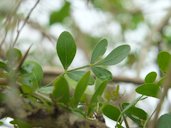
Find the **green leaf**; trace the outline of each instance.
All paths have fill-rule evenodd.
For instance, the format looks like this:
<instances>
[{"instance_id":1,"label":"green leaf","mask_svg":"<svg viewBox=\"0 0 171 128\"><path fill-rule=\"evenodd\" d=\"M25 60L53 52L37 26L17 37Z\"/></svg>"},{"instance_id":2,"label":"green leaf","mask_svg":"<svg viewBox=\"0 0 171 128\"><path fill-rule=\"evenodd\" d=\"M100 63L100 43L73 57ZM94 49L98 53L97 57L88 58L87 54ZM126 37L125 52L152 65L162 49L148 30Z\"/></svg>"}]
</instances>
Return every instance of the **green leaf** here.
<instances>
[{"instance_id":1,"label":"green leaf","mask_svg":"<svg viewBox=\"0 0 171 128\"><path fill-rule=\"evenodd\" d=\"M95 90L100 86L103 81L104 80L102 80L98 78L96 78L95 85Z\"/></svg>"},{"instance_id":2,"label":"green leaf","mask_svg":"<svg viewBox=\"0 0 171 128\"><path fill-rule=\"evenodd\" d=\"M169 53L164 51L162 51L158 54L157 61L158 65L161 71L166 72L169 66L171 61L171 57Z\"/></svg>"},{"instance_id":3,"label":"green leaf","mask_svg":"<svg viewBox=\"0 0 171 128\"><path fill-rule=\"evenodd\" d=\"M72 72L67 72L67 75L72 79L76 81L79 81L83 76L86 72L84 71L70 71ZM91 75L90 74L90 78L88 82L89 85L93 85L95 81L94 77Z\"/></svg>"},{"instance_id":4,"label":"green leaf","mask_svg":"<svg viewBox=\"0 0 171 128\"><path fill-rule=\"evenodd\" d=\"M90 72L87 72L80 80L77 85L74 93L74 105L77 106L80 100L86 89L88 85L88 83L90 76Z\"/></svg>"},{"instance_id":5,"label":"green leaf","mask_svg":"<svg viewBox=\"0 0 171 128\"><path fill-rule=\"evenodd\" d=\"M0 69L5 69L6 71L7 67L7 66L5 62L1 61L0 62Z\"/></svg>"},{"instance_id":6,"label":"green leaf","mask_svg":"<svg viewBox=\"0 0 171 128\"><path fill-rule=\"evenodd\" d=\"M157 74L156 72L151 72L147 74L145 78L145 83L152 83L156 80Z\"/></svg>"},{"instance_id":7,"label":"green leaf","mask_svg":"<svg viewBox=\"0 0 171 128\"><path fill-rule=\"evenodd\" d=\"M12 65L12 67L16 66L16 63L17 65L22 57L22 54L20 50L16 48L10 48L7 52L6 56L10 67L9 67L10 69Z\"/></svg>"},{"instance_id":8,"label":"green leaf","mask_svg":"<svg viewBox=\"0 0 171 128\"><path fill-rule=\"evenodd\" d=\"M59 76L59 77L54 83L54 89L52 93L52 97L54 98L56 102L61 102L65 104L67 104L69 101L70 94L69 93L69 86L65 78L63 77L65 76Z\"/></svg>"},{"instance_id":9,"label":"green leaf","mask_svg":"<svg viewBox=\"0 0 171 128\"><path fill-rule=\"evenodd\" d=\"M124 128L121 124L117 124L116 127L117 128Z\"/></svg>"},{"instance_id":10,"label":"green leaf","mask_svg":"<svg viewBox=\"0 0 171 128\"><path fill-rule=\"evenodd\" d=\"M43 71L41 67L37 62L31 61L28 61L24 62L24 63L21 68L20 74L18 80L18 81L20 84L21 88L24 93L28 94L32 93L38 89L41 82L43 78Z\"/></svg>"},{"instance_id":11,"label":"green leaf","mask_svg":"<svg viewBox=\"0 0 171 128\"><path fill-rule=\"evenodd\" d=\"M158 79L157 85L162 86L166 78L166 76L162 77L161 77L159 81Z\"/></svg>"},{"instance_id":12,"label":"green leaf","mask_svg":"<svg viewBox=\"0 0 171 128\"><path fill-rule=\"evenodd\" d=\"M160 117L158 121L157 128L170 128L171 126L171 114L169 113L167 114L165 114L161 116Z\"/></svg>"},{"instance_id":13,"label":"green leaf","mask_svg":"<svg viewBox=\"0 0 171 128\"><path fill-rule=\"evenodd\" d=\"M0 102L4 102L4 101L6 97L6 95L5 94L1 92L0 95Z\"/></svg>"},{"instance_id":14,"label":"green leaf","mask_svg":"<svg viewBox=\"0 0 171 128\"><path fill-rule=\"evenodd\" d=\"M75 42L72 36L69 32L64 31L59 37L57 43L56 47L57 51L57 53L62 64L65 70L66 69L69 67L73 60L75 56L76 52L76 47Z\"/></svg>"},{"instance_id":15,"label":"green leaf","mask_svg":"<svg viewBox=\"0 0 171 128\"><path fill-rule=\"evenodd\" d=\"M88 113L90 113L94 107L95 104L96 106L99 96L100 98L103 93L107 85L107 81L103 81L98 87L92 97L90 103L89 108L88 112L89 111Z\"/></svg>"},{"instance_id":16,"label":"green leaf","mask_svg":"<svg viewBox=\"0 0 171 128\"><path fill-rule=\"evenodd\" d=\"M102 80L112 80L112 73L109 71L101 67L92 67L92 70L93 72L96 76L97 77Z\"/></svg>"},{"instance_id":17,"label":"green leaf","mask_svg":"<svg viewBox=\"0 0 171 128\"><path fill-rule=\"evenodd\" d=\"M51 25L56 23L60 23L63 22L66 17L70 16L70 10L71 12L70 3L66 1L65 3L60 10L54 11L51 13L50 18L49 24Z\"/></svg>"},{"instance_id":18,"label":"green leaf","mask_svg":"<svg viewBox=\"0 0 171 128\"><path fill-rule=\"evenodd\" d=\"M17 126L16 128L32 128L29 123L28 123L23 120L19 119L15 119L9 123L13 124L14 126L18 125Z\"/></svg>"},{"instance_id":19,"label":"green leaf","mask_svg":"<svg viewBox=\"0 0 171 128\"><path fill-rule=\"evenodd\" d=\"M130 51L130 46L128 45L122 45L118 47L111 51L104 59L97 63L97 65L114 65L119 63L128 56L128 55Z\"/></svg>"},{"instance_id":20,"label":"green leaf","mask_svg":"<svg viewBox=\"0 0 171 128\"><path fill-rule=\"evenodd\" d=\"M45 94L51 94L53 91L53 86L48 86L46 87L41 87L38 91Z\"/></svg>"},{"instance_id":21,"label":"green leaf","mask_svg":"<svg viewBox=\"0 0 171 128\"><path fill-rule=\"evenodd\" d=\"M3 121L0 121L0 126L1 126L5 123Z\"/></svg>"},{"instance_id":22,"label":"green leaf","mask_svg":"<svg viewBox=\"0 0 171 128\"><path fill-rule=\"evenodd\" d=\"M95 47L92 54L91 60L91 64L95 63L97 61L103 56L106 51L108 42L107 41L106 39L104 39L100 40L100 41Z\"/></svg>"},{"instance_id":23,"label":"green leaf","mask_svg":"<svg viewBox=\"0 0 171 128\"><path fill-rule=\"evenodd\" d=\"M159 89L160 91L160 86L153 83L146 83L136 88L136 92L140 94L153 97L157 98L158 97Z\"/></svg>"},{"instance_id":24,"label":"green leaf","mask_svg":"<svg viewBox=\"0 0 171 128\"><path fill-rule=\"evenodd\" d=\"M144 120L145 121L147 119L148 115L144 110L134 106L131 107L127 110L126 110L125 114L129 117L130 117L140 120ZM123 103L122 106L124 110L129 104L130 103ZM141 125L143 124L138 124Z\"/></svg>"},{"instance_id":25,"label":"green leaf","mask_svg":"<svg viewBox=\"0 0 171 128\"><path fill-rule=\"evenodd\" d=\"M104 89L105 89L107 85L107 81L103 81L98 87L92 97L90 103L96 103L98 99L98 97L102 95L104 91Z\"/></svg>"},{"instance_id":26,"label":"green leaf","mask_svg":"<svg viewBox=\"0 0 171 128\"><path fill-rule=\"evenodd\" d=\"M108 105L104 105L102 109L103 114L109 118L115 121L118 121L118 119L120 115L120 110L114 106L107 104Z\"/></svg>"},{"instance_id":27,"label":"green leaf","mask_svg":"<svg viewBox=\"0 0 171 128\"><path fill-rule=\"evenodd\" d=\"M25 93L29 94L34 92L35 91L39 88L39 84L38 81L35 76L31 73L26 73L28 74L23 74L19 76L18 81L20 83L22 91Z\"/></svg>"},{"instance_id":28,"label":"green leaf","mask_svg":"<svg viewBox=\"0 0 171 128\"><path fill-rule=\"evenodd\" d=\"M33 79L34 77L36 81L37 80L39 84L42 80L43 78L43 70L41 66L36 62L32 61L27 61L23 64L22 69L23 71L30 74L31 77L32 75Z\"/></svg>"}]
</instances>

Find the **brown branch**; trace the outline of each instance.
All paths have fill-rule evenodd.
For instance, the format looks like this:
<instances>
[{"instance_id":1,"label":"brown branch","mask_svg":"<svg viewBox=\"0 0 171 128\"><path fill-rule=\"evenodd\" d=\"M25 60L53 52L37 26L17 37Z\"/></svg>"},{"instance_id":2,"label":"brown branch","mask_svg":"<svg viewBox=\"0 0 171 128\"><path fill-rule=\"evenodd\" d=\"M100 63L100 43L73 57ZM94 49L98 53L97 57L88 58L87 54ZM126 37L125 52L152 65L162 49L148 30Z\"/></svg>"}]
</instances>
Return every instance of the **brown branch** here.
<instances>
[{"instance_id":1,"label":"brown branch","mask_svg":"<svg viewBox=\"0 0 171 128\"><path fill-rule=\"evenodd\" d=\"M112 81L116 83L131 83L135 85L139 85L144 83L145 82L141 79L133 78L119 76L117 77L113 77L113 80ZM53 68L53 69L50 70L44 69L44 83L49 83L50 81L55 79L55 77L59 76L62 72L62 70L57 70ZM3 79L0 79L0 85L7 84L7 80Z\"/></svg>"},{"instance_id":2,"label":"brown branch","mask_svg":"<svg viewBox=\"0 0 171 128\"><path fill-rule=\"evenodd\" d=\"M0 78L0 85L5 85L9 82L6 81L8 80L4 78Z\"/></svg>"},{"instance_id":3,"label":"brown branch","mask_svg":"<svg viewBox=\"0 0 171 128\"><path fill-rule=\"evenodd\" d=\"M127 83L131 83L137 85L143 84L145 82L141 79L135 78L125 77L119 76L117 77L113 77L113 80L111 81L118 83L122 83L120 82ZM55 68L45 68L44 71L45 83L47 83L46 78L48 78L52 80L53 79L57 76L62 73L62 70L58 69L58 70Z\"/></svg>"}]
</instances>

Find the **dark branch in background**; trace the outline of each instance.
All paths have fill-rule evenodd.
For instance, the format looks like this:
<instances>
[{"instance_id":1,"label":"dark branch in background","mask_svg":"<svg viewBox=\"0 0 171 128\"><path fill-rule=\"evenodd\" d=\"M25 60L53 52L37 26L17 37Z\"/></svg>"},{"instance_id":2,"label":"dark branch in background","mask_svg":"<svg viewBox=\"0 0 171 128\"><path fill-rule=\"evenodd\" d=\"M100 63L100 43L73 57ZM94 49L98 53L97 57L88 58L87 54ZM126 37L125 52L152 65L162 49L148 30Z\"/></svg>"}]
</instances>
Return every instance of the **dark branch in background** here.
<instances>
[{"instance_id":1,"label":"dark branch in background","mask_svg":"<svg viewBox=\"0 0 171 128\"><path fill-rule=\"evenodd\" d=\"M62 72L62 70L56 70L56 67L55 69L53 68L47 68L49 69L45 69L44 72L44 83L48 83L55 79L55 77L59 76ZM145 82L141 79L133 78L118 76L120 77L113 77L113 82L116 83L131 83L135 85L139 85L144 83ZM0 85L7 84L6 82L8 82L4 79L0 79Z\"/></svg>"},{"instance_id":2,"label":"dark branch in background","mask_svg":"<svg viewBox=\"0 0 171 128\"><path fill-rule=\"evenodd\" d=\"M37 0L37 1L33 7L31 9L24 21L21 27L17 29L17 34L14 41L12 45L14 46L12 47L14 47L22 30L26 24L29 19L31 14L38 4L40 0ZM18 25L18 27L19 27L19 26Z\"/></svg>"},{"instance_id":3,"label":"dark branch in background","mask_svg":"<svg viewBox=\"0 0 171 128\"><path fill-rule=\"evenodd\" d=\"M131 83L137 85L143 84L145 82L141 79L135 78L124 77L118 76L120 77L113 77L113 82L116 83L122 83L120 82L127 83ZM62 70L58 70L55 68L46 68L44 69L44 73L45 83L49 82L48 81L48 78L52 80L57 76L61 74L62 72Z\"/></svg>"}]
</instances>

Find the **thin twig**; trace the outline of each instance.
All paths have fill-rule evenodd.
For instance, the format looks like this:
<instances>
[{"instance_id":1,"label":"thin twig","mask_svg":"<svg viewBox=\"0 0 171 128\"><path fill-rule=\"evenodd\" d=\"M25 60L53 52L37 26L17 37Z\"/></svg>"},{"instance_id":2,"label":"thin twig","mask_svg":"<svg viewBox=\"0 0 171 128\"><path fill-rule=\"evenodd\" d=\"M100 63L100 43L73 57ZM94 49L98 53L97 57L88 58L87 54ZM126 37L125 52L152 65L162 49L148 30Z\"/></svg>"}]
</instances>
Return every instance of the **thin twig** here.
<instances>
[{"instance_id":1,"label":"thin twig","mask_svg":"<svg viewBox=\"0 0 171 128\"><path fill-rule=\"evenodd\" d=\"M126 128L130 128L127 120L126 119L125 115L123 115L123 120L125 124Z\"/></svg>"},{"instance_id":2,"label":"thin twig","mask_svg":"<svg viewBox=\"0 0 171 128\"><path fill-rule=\"evenodd\" d=\"M143 128L147 128L149 122L156 111L156 107L155 109L145 122Z\"/></svg>"},{"instance_id":3,"label":"thin twig","mask_svg":"<svg viewBox=\"0 0 171 128\"><path fill-rule=\"evenodd\" d=\"M18 30L17 28L17 34L13 43L13 47L14 47L17 41L22 30L26 24L29 19L31 14L38 4L40 0L37 0L37 1L33 7L31 9L24 21L22 25Z\"/></svg>"},{"instance_id":4,"label":"thin twig","mask_svg":"<svg viewBox=\"0 0 171 128\"><path fill-rule=\"evenodd\" d=\"M19 2L17 3L15 9L14 7L13 13L6 16L6 20L4 24L5 28L5 33L4 37L1 42L0 45L0 50L2 46L5 42L5 40L7 36L8 32L7 27L9 23L9 18L12 18L10 17L16 14L16 12L20 6L22 1L23 0L19 0L21 1L17 1ZM5 26L5 24L6 24L6 25Z\"/></svg>"},{"instance_id":5,"label":"thin twig","mask_svg":"<svg viewBox=\"0 0 171 128\"><path fill-rule=\"evenodd\" d=\"M7 38L7 33L8 33L7 29L5 29L5 33L4 37L1 42L0 44L0 48L1 50L2 46L5 42L6 36Z\"/></svg>"},{"instance_id":6,"label":"thin twig","mask_svg":"<svg viewBox=\"0 0 171 128\"><path fill-rule=\"evenodd\" d=\"M123 114L123 120L125 124L126 128L130 128L127 120L125 114ZM123 108L122 107L119 103L119 107L122 112Z\"/></svg>"}]
</instances>

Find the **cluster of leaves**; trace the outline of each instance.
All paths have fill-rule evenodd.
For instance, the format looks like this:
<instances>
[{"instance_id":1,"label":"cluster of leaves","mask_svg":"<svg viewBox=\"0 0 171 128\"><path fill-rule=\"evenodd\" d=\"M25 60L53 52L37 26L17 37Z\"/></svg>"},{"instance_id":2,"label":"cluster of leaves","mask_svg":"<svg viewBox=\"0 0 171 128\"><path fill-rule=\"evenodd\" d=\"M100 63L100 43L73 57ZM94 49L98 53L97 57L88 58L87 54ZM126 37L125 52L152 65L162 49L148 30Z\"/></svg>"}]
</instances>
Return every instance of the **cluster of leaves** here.
<instances>
[{"instance_id":1,"label":"cluster of leaves","mask_svg":"<svg viewBox=\"0 0 171 128\"><path fill-rule=\"evenodd\" d=\"M147 113L142 109L136 106L138 102L148 97L153 97L158 98L166 72L167 71L171 61L171 55L167 52L161 52L158 56L158 64L160 68L163 73L163 77L159 80L156 80L157 76L157 72L151 72L145 77L144 84L136 88L136 92L142 95L130 103L123 103L119 106L115 106L112 104L103 100L103 93L106 87L108 82L112 80L112 73L105 67L117 64L127 57L130 51L130 46L125 44L117 47L111 51L108 55L104 57L105 51L106 53L108 43L106 39L100 40L95 47L92 53L91 59L89 64L73 69L69 69L70 66L75 56L76 52L76 45L74 39L70 33L65 31L59 36L56 47L57 54L63 66L64 72L60 75L49 85L43 86L41 82L43 78L43 71L41 67L38 63L31 61L25 61L19 49L15 48L10 48L6 55L7 59L0 61L0 78L7 78L9 87L3 86L3 90L7 90L14 87L18 88L23 97L27 99L33 105L38 105L35 107L49 107L55 104L56 105L66 108L72 112L79 113L82 117L89 118L93 118L95 113L99 113L104 115L116 122L116 127L123 128L123 122L125 118L129 118L140 127L144 127L149 119ZM158 128L167 128L170 124L170 120L171 116L168 112L168 114L162 115L159 119L159 123ZM15 118L11 123L16 127L31 127L21 120ZM8 96L5 92L7 92L2 90L0 98L2 104ZM94 92L90 94L86 92L87 87L94 85Z\"/></svg>"},{"instance_id":2,"label":"cluster of leaves","mask_svg":"<svg viewBox=\"0 0 171 128\"><path fill-rule=\"evenodd\" d=\"M107 40L103 39L97 44L93 52L91 57L90 64L77 68L69 70L69 67L73 60L75 56L76 52L76 47L75 42L71 34L67 32L63 32L59 37L56 45L57 53L65 71L52 82L52 84L43 87L41 82L43 78L43 71L41 67L38 63L31 61L25 61L25 54L23 57L20 50L16 48L10 48L6 55L7 59L0 61L0 66L1 78L9 80L9 87L4 89L14 88L14 87L18 88L23 97L31 101L28 101L35 105L38 104L35 98L41 100L42 106L47 104L47 102L52 105L54 103L59 105L64 106L70 110L79 113L85 117L91 117L96 109L97 104L99 104L98 100L103 93L106 87L108 81L112 80L112 76L111 72L106 69L106 66L115 65L122 61L128 54L130 50L129 45L122 45L116 48L109 53L106 57L102 57L107 49ZM89 85L96 85L94 93L90 97L90 98L87 102L86 98L86 94L87 96L86 90ZM1 102L4 102L8 96L4 93L5 91L1 93ZM71 79L75 81L76 85L74 89L70 87L71 83L69 82ZM17 121L19 119L15 119L12 123L16 125L19 122L18 125L19 127L21 125L21 121ZM103 106L105 114L105 107L108 107L108 104L102 105L102 103L100 109ZM89 68L89 71L81 70L84 68Z\"/></svg>"},{"instance_id":3,"label":"cluster of leaves","mask_svg":"<svg viewBox=\"0 0 171 128\"><path fill-rule=\"evenodd\" d=\"M57 53L65 71L64 74L61 74L54 83L54 87L52 95L53 99L59 102L59 101L71 107L72 111L73 109L80 112L84 117L92 115L96 109L97 103L98 105L98 100L101 96L103 93L108 81L112 80L112 74L108 69L107 71L106 66L114 65L117 64L123 60L129 54L130 50L130 49L129 45L122 45L114 49L105 57L103 57L103 56L107 49L107 40L105 39L100 40L99 42L94 49L91 57L90 64L77 68L69 70L70 69L68 69L74 58L76 53L76 46L73 38L70 33L66 32L63 32L58 38L56 50L57 48ZM95 90L91 97L90 98L89 102L85 101L84 100L86 92L85 92L88 85L95 85ZM68 78L78 82L74 90L74 94L72 96L70 93L69 88ZM90 71L86 71L82 70L85 68L89 68ZM103 104L101 108L106 108L103 106L108 106L107 104ZM84 108L84 109L85 110L81 111L80 110ZM101 82L96 82L99 81Z\"/></svg>"}]
</instances>

